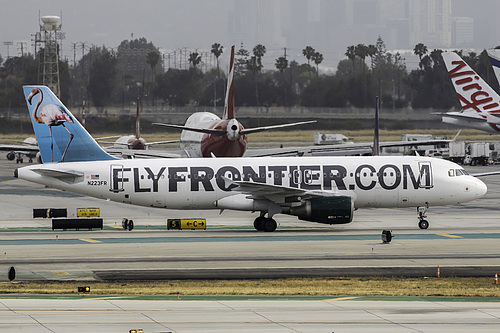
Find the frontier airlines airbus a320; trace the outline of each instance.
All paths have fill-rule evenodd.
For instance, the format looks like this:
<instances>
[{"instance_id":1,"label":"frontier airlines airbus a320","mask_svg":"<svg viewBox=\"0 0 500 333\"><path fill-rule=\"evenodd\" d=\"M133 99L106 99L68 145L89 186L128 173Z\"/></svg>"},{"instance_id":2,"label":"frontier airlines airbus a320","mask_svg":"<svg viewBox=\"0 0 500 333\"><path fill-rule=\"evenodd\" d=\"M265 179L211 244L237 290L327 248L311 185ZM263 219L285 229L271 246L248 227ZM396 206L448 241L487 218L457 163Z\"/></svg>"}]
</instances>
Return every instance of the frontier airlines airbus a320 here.
<instances>
[{"instance_id":1,"label":"frontier airlines airbus a320","mask_svg":"<svg viewBox=\"0 0 500 333\"><path fill-rule=\"evenodd\" d=\"M137 205L185 210L224 209L261 212L254 222L256 230L273 231L277 228L273 216L280 213L296 216L301 220L330 224L342 224L352 222L354 209L369 207L424 207L462 203L482 197L487 191L486 185L481 181L469 175L462 167L446 160L415 156L326 157L236 158L214 158L121 160L108 155L85 130L71 113L46 86L25 86L24 91L41 154L43 164L24 167L15 171L15 177L63 190L109 200ZM419 226L424 229L429 225L420 209ZM43 103L35 108L39 89L44 93Z\"/></svg>"}]
</instances>

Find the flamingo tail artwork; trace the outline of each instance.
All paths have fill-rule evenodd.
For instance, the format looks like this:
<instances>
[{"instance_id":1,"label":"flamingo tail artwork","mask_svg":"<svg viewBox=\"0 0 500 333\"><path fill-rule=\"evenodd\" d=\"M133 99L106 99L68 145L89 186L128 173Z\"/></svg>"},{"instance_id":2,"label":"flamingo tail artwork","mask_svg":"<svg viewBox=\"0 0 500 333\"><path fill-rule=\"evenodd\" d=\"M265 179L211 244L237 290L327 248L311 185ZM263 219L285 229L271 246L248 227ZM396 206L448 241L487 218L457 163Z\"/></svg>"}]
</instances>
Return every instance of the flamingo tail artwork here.
<instances>
[{"instance_id":1,"label":"flamingo tail artwork","mask_svg":"<svg viewBox=\"0 0 500 333\"><path fill-rule=\"evenodd\" d=\"M98 146L88 144L94 140L83 128L52 91L47 86L23 86L24 93L35 133L38 139L42 161L43 163L73 161L86 161L98 159L114 159Z\"/></svg>"}]
</instances>

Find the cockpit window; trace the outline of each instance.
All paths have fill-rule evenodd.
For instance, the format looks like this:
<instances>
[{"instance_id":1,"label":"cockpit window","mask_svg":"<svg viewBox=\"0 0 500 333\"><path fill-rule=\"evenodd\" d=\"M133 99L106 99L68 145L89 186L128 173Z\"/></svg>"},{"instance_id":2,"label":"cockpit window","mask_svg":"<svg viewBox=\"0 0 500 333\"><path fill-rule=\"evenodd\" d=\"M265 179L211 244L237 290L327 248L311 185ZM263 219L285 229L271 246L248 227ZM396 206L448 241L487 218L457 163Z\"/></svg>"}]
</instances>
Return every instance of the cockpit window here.
<instances>
[{"instance_id":1,"label":"cockpit window","mask_svg":"<svg viewBox=\"0 0 500 333\"><path fill-rule=\"evenodd\" d=\"M448 173L450 177L454 177L455 175L455 170L454 169L450 169L448 172Z\"/></svg>"},{"instance_id":2,"label":"cockpit window","mask_svg":"<svg viewBox=\"0 0 500 333\"><path fill-rule=\"evenodd\" d=\"M467 171L466 171L463 169L456 169L455 172L457 176L466 175L468 175Z\"/></svg>"}]
</instances>

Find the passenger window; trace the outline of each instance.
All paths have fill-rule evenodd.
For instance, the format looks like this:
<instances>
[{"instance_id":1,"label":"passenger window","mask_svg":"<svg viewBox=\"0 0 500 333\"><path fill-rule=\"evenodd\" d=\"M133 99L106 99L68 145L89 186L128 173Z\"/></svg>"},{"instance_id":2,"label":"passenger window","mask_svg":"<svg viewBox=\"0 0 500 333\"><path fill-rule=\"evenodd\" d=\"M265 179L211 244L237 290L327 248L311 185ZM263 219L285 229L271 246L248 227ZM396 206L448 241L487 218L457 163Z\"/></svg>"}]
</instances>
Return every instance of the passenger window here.
<instances>
[{"instance_id":1,"label":"passenger window","mask_svg":"<svg viewBox=\"0 0 500 333\"><path fill-rule=\"evenodd\" d=\"M453 169L450 169L448 172L448 173L450 177L454 177L455 173Z\"/></svg>"}]
</instances>

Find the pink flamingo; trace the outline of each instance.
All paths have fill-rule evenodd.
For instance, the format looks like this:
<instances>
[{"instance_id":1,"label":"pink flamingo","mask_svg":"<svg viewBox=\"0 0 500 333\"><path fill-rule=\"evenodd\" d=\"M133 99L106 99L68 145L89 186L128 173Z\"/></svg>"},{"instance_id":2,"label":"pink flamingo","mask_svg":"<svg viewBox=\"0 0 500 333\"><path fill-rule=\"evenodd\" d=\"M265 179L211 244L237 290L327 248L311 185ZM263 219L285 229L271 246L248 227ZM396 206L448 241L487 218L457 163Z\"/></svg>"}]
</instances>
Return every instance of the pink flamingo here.
<instances>
[{"instance_id":1,"label":"pink flamingo","mask_svg":"<svg viewBox=\"0 0 500 333\"><path fill-rule=\"evenodd\" d=\"M73 123L73 121L65 109L59 106L52 104L47 105L42 108L39 113L39 116L37 116L37 112L39 107L43 100L43 95L42 91L38 88L34 88L31 93L27 100L31 106L31 101L34 96L40 93L40 99L35 108L32 115L35 122L39 123L43 123L49 126L50 131L51 147L51 157L53 163L53 147L52 126L57 126L62 125L70 135L70 139L62 156L61 161L63 163L65 155L74 136L68 129L64 124L66 122Z\"/></svg>"}]
</instances>

